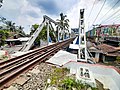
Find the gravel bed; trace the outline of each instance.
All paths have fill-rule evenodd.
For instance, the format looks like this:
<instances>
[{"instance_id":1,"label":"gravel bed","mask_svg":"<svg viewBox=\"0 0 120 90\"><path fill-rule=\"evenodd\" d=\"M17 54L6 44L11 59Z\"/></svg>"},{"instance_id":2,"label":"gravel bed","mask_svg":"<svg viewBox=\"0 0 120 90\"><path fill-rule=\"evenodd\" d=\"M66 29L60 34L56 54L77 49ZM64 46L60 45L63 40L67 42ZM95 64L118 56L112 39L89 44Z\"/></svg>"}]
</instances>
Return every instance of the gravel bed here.
<instances>
[{"instance_id":1,"label":"gravel bed","mask_svg":"<svg viewBox=\"0 0 120 90\"><path fill-rule=\"evenodd\" d=\"M54 72L55 68L56 67L46 63L40 63L40 64L34 67L33 69L35 69L39 70L39 73L35 74L37 73L26 72L28 73L23 74L24 79L25 78L29 78L27 77L31 78L25 83L26 84L20 85L16 83L14 83L11 85L15 87L19 90L44 90L45 87L47 83L46 82L50 75Z\"/></svg>"}]
</instances>

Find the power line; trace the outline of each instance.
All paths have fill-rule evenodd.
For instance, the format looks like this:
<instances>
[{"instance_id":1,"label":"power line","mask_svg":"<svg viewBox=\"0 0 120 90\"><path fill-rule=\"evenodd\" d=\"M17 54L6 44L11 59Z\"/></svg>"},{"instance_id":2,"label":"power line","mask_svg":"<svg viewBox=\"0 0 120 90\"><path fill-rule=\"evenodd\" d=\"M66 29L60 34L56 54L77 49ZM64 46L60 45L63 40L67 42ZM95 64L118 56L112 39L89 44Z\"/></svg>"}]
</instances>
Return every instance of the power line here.
<instances>
[{"instance_id":1,"label":"power line","mask_svg":"<svg viewBox=\"0 0 120 90\"><path fill-rule=\"evenodd\" d=\"M116 22L120 20L119 17L120 19L120 15L118 16L116 17L118 18L116 18L111 21L108 22Z\"/></svg>"},{"instance_id":2,"label":"power line","mask_svg":"<svg viewBox=\"0 0 120 90\"><path fill-rule=\"evenodd\" d=\"M115 16L111 18L110 18L103 22L110 22L112 20L113 21L119 18L120 16L120 15L116 16Z\"/></svg>"},{"instance_id":3,"label":"power line","mask_svg":"<svg viewBox=\"0 0 120 90\"><path fill-rule=\"evenodd\" d=\"M103 23L108 20L112 17L117 13L120 11L120 9L117 10L117 11L107 18L103 21L100 23Z\"/></svg>"},{"instance_id":4,"label":"power line","mask_svg":"<svg viewBox=\"0 0 120 90\"><path fill-rule=\"evenodd\" d=\"M96 0L94 0L94 3L93 4L89 15L88 18L88 20L90 16L94 7Z\"/></svg>"},{"instance_id":5,"label":"power line","mask_svg":"<svg viewBox=\"0 0 120 90\"><path fill-rule=\"evenodd\" d=\"M116 5L120 2L120 0L118 0L109 10L105 13L101 19L105 17Z\"/></svg>"},{"instance_id":6,"label":"power line","mask_svg":"<svg viewBox=\"0 0 120 90\"><path fill-rule=\"evenodd\" d=\"M94 24L94 23L97 19L103 8L105 4L106 0L104 0L104 2L100 10L92 24Z\"/></svg>"},{"instance_id":7,"label":"power line","mask_svg":"<svg viewBox=\"0 0 120 90\"><path fill-rule=\"evenodd\" d=\"M115 20L117 21L113 21L115 22L120 21L120 19Z\"/></svg>"}]
</instances>

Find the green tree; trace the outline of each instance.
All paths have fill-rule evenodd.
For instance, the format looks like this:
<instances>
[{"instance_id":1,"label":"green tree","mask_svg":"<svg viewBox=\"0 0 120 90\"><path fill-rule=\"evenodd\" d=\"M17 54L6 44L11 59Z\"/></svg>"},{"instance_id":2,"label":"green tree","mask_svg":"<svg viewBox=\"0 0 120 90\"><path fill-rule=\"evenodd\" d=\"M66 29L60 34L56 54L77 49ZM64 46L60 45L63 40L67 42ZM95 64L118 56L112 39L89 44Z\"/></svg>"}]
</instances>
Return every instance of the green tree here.
<instances>
[{"instance_id":1,"label":"green tree","mask_svg":"<svg viewBox=\"0 0 120 90\"><path fill-rule=\"evenodd\" d=\"M36 31L39 26L38 24L34 24L33 26L32 24L30 35L31 35Z\"/></svg>"},{"instance_id":2,"label":"green tree","mask_svg":"<svg viewBox=\"0 0 120 90\"><path fill-rule=\"evenodd\" d=\"M0 22L5 23L6 18L2 17L0 17Z\"/></svg>"},{"instance_id":3,"label":"green tree","mask_svg":"<svg viewBox=\"0 0 120 90\"><path fill-rule=\"evenodd\" d=\"M10 30L12 32L16 32L15 27L15 23L14 23L11 21L6 21L5 23L8 30Z\"/></svg>"},{"instance_id":4,"label":"green tree","mask_svg":"<svg viewBox=\"0 0 120 90\"><path fill-rule=\"evenodd\" d=\"M6 31L2 30L0 30L0 46L3 46L5 44L5 40L9 35L10 34Z\"/></svg>"},{"instance_id":5,"label":"green tree","mask_svg":"<svg viewBox=\"0 0 120 90\"><path fill-rule=\"evenodd\" d=\"M4 0L0 0L0 9L2 7L3 1Z\"/></svg>"},{"instance_id":6,"label":"green tree","mask_svg":"<svg viewBox=\"0 0 120 90\"><path fill-rule=\"evenodd\" d=\"M16 28L16 32L22 36L26 36L24 30L23 32L24 27L20 26L16 26L17 30Z\"/></svg>"},{"instance_id":7,"label":"green tree","mask_svg":"<svg viewBox=\"0 0 120 90\"><path fill-rule=\"evenodd\" d=\"M35 41L39 46L40 44L40 39L44 41L47 41L47 24L46 27L45 25L39 34ZM52 40L55 41L54 28L49 28L50 30L49 29L49 34ZM34 24L33 26L32 24L30 35L31 35L36 31L39 26L38 24Z\"/></svg>"}]
</instances>

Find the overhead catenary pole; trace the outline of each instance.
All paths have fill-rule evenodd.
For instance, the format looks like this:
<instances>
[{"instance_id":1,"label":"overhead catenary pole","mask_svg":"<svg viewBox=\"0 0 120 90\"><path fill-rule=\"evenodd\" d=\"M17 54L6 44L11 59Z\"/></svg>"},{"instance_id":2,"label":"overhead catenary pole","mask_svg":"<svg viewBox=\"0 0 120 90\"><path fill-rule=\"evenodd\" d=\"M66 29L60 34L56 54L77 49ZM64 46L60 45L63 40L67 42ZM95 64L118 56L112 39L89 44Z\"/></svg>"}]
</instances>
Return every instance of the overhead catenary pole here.
<instances>
[{"instance_id":1,"label":"overhead catenary pole","mask_svg":"<svg viewBox=\"0 0 120 90\"><path fill-rule=\"evenodd\" d=\"M78 61L82 61L87 62L87 53L86 40L85 30L84 27L85 27L84 22L84 9L80 9L80 13L79 24L79 44L78 57Z\"/></svg>"}]
</instances>

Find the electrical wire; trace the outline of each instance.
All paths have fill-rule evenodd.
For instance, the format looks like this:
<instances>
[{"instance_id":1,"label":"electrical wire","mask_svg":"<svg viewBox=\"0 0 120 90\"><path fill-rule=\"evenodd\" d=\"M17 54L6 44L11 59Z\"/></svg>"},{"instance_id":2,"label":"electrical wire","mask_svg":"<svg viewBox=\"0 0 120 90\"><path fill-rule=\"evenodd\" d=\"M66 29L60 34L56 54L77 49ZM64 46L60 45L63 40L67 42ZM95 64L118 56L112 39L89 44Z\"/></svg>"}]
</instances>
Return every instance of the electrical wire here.
<instances>
[{"instance_id":1,"label":"electrical wire","mask_svg":"<svg viewBox=\"0 0 120 90\"><path fill-rule=\"evenodd\" d=\"M94 2L91 9L90 13L87 20L88 20L91 14L95 4L96 0L94 0Z\"/></svg>"},{"instance_id":2,"label":"electrical wire","mask_svg":"<svg viewBox=\"0 0 120 90\"><path fill-rule=\"evenodd\" d=\"M99 12L94 20L92 24L93 25L97 19L103 8L105 4L106 0L104 0L104 2Z\"/></svg>"},{"instance_id":3,"label":"electrical wire","mask_svg":"<svg viewBox=\"0 0 120 90\"><path fill-rule=\"evenodd\" d=\"M119 18L120 18L120 17L119 13L118 16L114 16L113 18L110 18L103 23L107 22L110 22L112 20L113 21Z\"/></svg>"},{"instance_id":4,"label":"electrical wire","mask_svg":"<svg viewBox=\"0 0 120 90\"><path fill-rule=\"evenodd\" d=\"M120 19L120 16L117 17L119 18L116 18L113 20L109 22L114 22L112 23L119 21L120 21L119 17Z\"/></svg>"},{"instance_id":5,"label":"electrical wire","mask_svg":"<svg viewBox=\"0 0 120 90\"><path fill-rule=\"evenodd\" d=\"M91 25L89 29L93 28L92 27L92 26L96 20L103 8L105 4L106 0L104 0L103 4L101 8L96 17Z\"/></svg>"},{"instance_id":6,"label":"electrical wire","mask_svg":"<svg viewBox=\"0 0 120 90\"><path fill-rule=\"evenodd\" d=\"M117 10L117 11L107 18L103 21L100 23L103 23L108 20L120 11L120 9Z\"/></svg>"},{"instance_id":7,"label":"electrical wire","mask_svg":"<svg viewBox=\"0 0 120 90\"><path fill-rule=\"evenodd\" d=\"M120 2L120 0L118 0L110 9L106 12L100 20L104 18L116 5Z\"/></svg>"}]
</instances>

